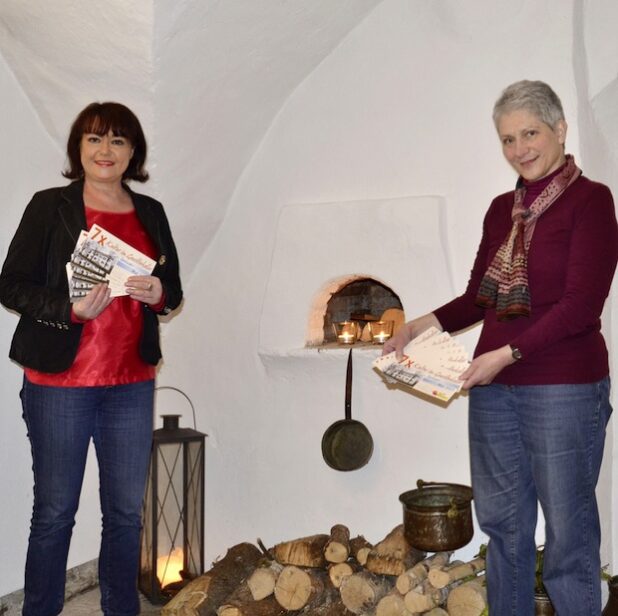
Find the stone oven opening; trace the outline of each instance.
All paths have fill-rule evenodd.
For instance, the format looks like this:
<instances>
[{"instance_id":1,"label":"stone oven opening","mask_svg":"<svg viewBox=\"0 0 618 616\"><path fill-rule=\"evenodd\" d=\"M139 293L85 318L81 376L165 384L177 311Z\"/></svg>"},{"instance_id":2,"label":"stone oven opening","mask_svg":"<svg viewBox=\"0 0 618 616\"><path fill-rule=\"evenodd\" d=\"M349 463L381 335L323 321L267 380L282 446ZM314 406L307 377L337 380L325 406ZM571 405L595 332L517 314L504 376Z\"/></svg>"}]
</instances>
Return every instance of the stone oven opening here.
<instances>
[{"instance_id":1,"label":"stone oven opening","mask_svg":"<svg viewBox=\"0 0 618 616\"><path fill-rule=\"evenodd\" d=\"M404 320L403 305L398 295L385 283L367 276L355 275L332 281L321 290L314 304L311 317L314 324L314 334L310 335L306 346L313 346L338 342L334 324L346 321L355 321L358 325L359 336L369 322L379 321L388 310L387 317L395 320L395 330ZM310 332L312 327L310 322Z\"/></svg>"}]
</instances>

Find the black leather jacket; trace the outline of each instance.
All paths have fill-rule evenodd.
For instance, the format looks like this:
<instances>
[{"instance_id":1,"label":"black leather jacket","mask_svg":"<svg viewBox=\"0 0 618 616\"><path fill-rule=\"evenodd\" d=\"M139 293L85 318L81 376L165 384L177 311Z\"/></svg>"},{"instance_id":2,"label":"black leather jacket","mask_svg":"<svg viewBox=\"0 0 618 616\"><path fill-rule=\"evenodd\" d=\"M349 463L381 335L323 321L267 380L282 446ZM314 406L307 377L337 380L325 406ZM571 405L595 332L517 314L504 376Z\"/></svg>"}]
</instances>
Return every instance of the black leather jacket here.
<instances>
[{"instance_id":1,"label":"black leather jacket","mask_svg":"<svg viewBox=\"0 0 618 616\"><path fill-rule=\"evenodd\" d=\"M21 365L45 372L60 372L70 367L76 355L83 326L72 322L67 277L65 266L70 259L80 231L86 228L82 180L66 186L48 189L35 194L27 207L9 248L0 276L0 302L6 307L19 313L20 319L13 337L9 356ZM160 278L165 296L165 305L159 314L166 314L178 307L182 298L182 292L177 254L167 219L161 204L152 198L133 192L125 186L131 197L138 217L157 248L157 264L152 274ZM139 355L149 364L156 365L161 357L157 316L147 305L143 305L144 323Z\"/></svg>"}]
</instances>

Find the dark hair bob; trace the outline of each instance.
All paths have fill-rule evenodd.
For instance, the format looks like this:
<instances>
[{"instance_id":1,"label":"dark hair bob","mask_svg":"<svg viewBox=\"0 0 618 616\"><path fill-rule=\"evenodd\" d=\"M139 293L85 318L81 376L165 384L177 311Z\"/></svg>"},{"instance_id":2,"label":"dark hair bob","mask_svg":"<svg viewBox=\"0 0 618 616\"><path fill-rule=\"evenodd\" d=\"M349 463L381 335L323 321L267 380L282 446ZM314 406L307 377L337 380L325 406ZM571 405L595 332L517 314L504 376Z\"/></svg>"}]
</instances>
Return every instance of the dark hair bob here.
<instances>
[{"instance_id":1,"label":"dark hair bob","mask_svg":"<svg viewBox=\"0 0 618 616\"><path fill-rule=\"evenodd\" d=\"M111 130L113 135L126 138L134 149L133 155L126 170L123 175L123 180L135 180L141 182L147 181L149 176L144 167L147 154L147 147L145 137L139 120L129 108L119 103L113 102L95 103L90 104L79 113L72 125L67 143L68 168L62 173L65 177L74 180L83 177L83 168L81 161L80 149L82 136L87 133L105 135Z\"/></svg>"}]
</instances>

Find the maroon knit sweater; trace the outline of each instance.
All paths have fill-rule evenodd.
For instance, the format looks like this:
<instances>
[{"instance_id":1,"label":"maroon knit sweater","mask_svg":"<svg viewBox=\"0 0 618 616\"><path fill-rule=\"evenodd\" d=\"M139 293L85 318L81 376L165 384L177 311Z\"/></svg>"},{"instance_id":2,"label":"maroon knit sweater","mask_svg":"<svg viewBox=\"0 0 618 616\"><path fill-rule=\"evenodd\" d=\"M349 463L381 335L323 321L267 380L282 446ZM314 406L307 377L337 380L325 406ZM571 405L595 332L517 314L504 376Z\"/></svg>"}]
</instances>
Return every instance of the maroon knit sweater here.
<instances>
[{"instance_id":1,"label":"maroon knit sweater","mask_svg":"<svg viewBox=\"0 0 618 616\"><path fill-rule=\"evenodd\" d=\"M433 311L446 332L456 332L483 319L483 326L474 356L511 344L521 350L523 359L507 367L496 376L493 382L505 384L555 384L595 382L609 374L608 354L600 329L600 317L613 277L618 257L618 229L612 196L608 187L581 176L538 219L528 254L528 273L531 298L531 315L508 321L497 321L494 309L482 309L474 304L481 279L512 225L513 190L494 199L485 217L482 238L465 294ZM551 177L527 185L526 204L539 194Z\"/></svg>"}]
</instances>

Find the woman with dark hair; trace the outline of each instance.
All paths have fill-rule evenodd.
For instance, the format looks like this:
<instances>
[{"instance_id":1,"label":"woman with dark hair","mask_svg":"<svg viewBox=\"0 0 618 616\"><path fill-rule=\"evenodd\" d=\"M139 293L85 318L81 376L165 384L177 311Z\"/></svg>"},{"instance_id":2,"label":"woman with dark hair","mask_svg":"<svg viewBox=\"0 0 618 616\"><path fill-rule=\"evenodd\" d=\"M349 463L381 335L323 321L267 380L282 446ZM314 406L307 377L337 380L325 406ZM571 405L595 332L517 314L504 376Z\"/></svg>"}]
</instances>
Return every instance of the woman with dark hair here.
<instances>
[{"instance_id":1,"label":"woman with dark hair","mask_svg":"<svg viewBox=\"0 0 618 616\"><path fill-rule=\"evenodd\" d=\"M161 357L157 315L167 314L180 305L182 293L176 250L162 204L149 197L131 191L126 180L146 181L146 142L138 119L125 105L111 102L86 106L73 123L67 144L68 168L63 174L74 181L70 185L37 192L28 205L9 248L0 277L0 302L21 315L11 344L10 357L24 367L24 382L20 395L33 457L34 503L26 566L24 616L56 616L63 608L66 563L90 440L94 442L99 467L102 532L99 566L102 611L107 616L131 616L139 613L137 583L142 501L147 474L152 433L155 367ZM112 297L107 283L99 283L71 304L66 268L82 231L96 224L157 263L150 275L129 276L123 295Z\"/></svg>"},{"instance_id":2,"label":"woman with dark hair","mask_svg":"<svg viewBox=\"0 0 618 616\"><path fill-rule=\"evenodd\" d=\"M472 481L476 513L481 528L488 536L487 583L490 614L501 616L532 616L534 605L537 502L541 506L546 522L543 581L557 614L597 615L601 613L600 528L595 492L603 453L606 425L611 414L608 354L601 331L600 318L618 260L618 229L610 189L585 177L565 149L567 126L559 98L547 84L537 81L520 81L506 88L494 106L494 120L504 155L519 177L516 189L495 197L485 217L482 238L465 293L430 313L408 322L384 348L385 353L396 351L400 356L405 345L430 326L454 333L482 320L481 334L469 369L462 375L464 389L469 390L469 433Z\"/></svg>"}]
</instances>

